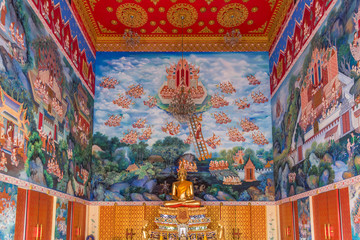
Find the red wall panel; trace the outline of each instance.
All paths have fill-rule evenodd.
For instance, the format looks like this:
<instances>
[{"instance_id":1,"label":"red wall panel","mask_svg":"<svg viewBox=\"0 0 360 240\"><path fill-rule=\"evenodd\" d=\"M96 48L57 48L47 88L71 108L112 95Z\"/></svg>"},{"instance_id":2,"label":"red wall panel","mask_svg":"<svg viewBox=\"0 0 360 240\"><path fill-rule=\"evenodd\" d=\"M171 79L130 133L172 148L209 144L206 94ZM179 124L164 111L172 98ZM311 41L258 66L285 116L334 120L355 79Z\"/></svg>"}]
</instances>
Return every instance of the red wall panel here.
<instances>
[{"instance_id":1,"label":"red wall panel","mask_svg":"<svg viewBox=\"0 0 360 240\"><path fill-rule=\"evenodd\" d=\"M288 202L279 206L280 216L281 235L281 239L288 240L294 240L293 218L293 211L292 202Z\"/></svg>"},{"instance_id":2,"label":"red wall panel","mask_svg":"<svg viewBox=\"0 0 360 240\"><path fill-rule=\"evenodd\" d=\"M24 226L25 222L26 206L26 197L27 191L24 189L18 188L17 200L16 217L15 231L14 240L23 240L24 238Z\"/></svg>"},{"instance_id":3,"label":"red wall panel","mask_svg":"<svg viewBox=\"0 0 360 240\"><path fill-rule=\"evenodd\" d=\"M342 239L352 239L351 226L351 221L349 199L349 193L348 188L343 188L339 190L340 192L340 202L341 212L342 232Z\"/></svg>"},{"instance_id":4,"label":"red wall panel","mask_svg":"<svg viewBox=\"0 0 360 240\"><path fill-rule=\"evenodd\" d=\"M315 239L329 239L329 234L331 240L341 240L341 224L340 220L339 197L339 192L340 191L336 190L331 191L320 194L313 197L313 205L314 223L314 227Z\"/></svg>"},{"instance_id":5,"label":"red wall panel","mask_svg":"<svg viewBox=\"0 0 360 240\"><path fill-rule=\"evenodd\" d=\"M74 202L72 204L72 217L73 221L72 230L72 240L80 240L85 239L86 216L86 206L82 204Z\"/></svg>"},{"instance_id":6,"label":"red wall panel","mask_svg":"<svg viewBox=\"0 0 360 240\"><path fill-rule=\"evenodd\" d=\"M28 191L28 204L27 208L28 214L27 214L26 237L27 240L31 240L36 239L37 233L37 229L41 229L42 234L41 235L41 239L51 239L52 226L53 214L53 197L45 194L34 191Z\"/></svg>"}]
</instances>

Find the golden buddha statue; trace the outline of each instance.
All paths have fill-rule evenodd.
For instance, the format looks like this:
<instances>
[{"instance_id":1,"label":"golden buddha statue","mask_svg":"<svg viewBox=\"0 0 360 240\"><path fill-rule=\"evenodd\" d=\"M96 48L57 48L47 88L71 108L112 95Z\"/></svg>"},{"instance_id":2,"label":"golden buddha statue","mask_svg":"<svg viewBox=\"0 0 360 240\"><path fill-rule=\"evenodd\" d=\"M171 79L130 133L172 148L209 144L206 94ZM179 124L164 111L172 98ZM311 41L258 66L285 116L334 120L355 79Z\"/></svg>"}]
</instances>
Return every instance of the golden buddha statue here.
<instances>
[{"instance_id":1,"label":"golden buddha statue","mask_svg":"<svg viewBox=\"0 0 360 240\"><path fill-rule=\"evenodd\" d=\"M179 207L183 206L185 207L190 206L188 207L200 206L201 202L194 199L194 195L193 184L192 182L186 180L187 174L187 172L185 168L181 163L179 168L178 175L178 179L179 181L173 183L172 186L172 190L171 195L173 199L173 200L169 201L165 201L164 206L167 207Z\"/></svg>"}]
</instances>

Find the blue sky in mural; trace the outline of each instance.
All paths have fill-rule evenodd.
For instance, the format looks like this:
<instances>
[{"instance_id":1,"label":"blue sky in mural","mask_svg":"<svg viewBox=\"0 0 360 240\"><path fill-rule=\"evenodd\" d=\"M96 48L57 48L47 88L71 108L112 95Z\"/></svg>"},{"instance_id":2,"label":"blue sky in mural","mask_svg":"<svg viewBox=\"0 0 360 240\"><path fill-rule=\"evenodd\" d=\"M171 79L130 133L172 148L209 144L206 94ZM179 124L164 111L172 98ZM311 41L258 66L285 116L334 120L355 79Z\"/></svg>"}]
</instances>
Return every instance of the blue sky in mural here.
<instances>
[{"instance_id":1,"label":"blue sky in mural","mask_svg":"<svg viewBox=\"0 0 360 240\"><path fill-rule=\"evenodd\" d=\"M270 99L268 67L268 53L187 53L183 55L190 64L200 67L199 80L205 87L209 96L218 93L225 96L230 105L220 108L211 108L203 113L202 130L205 139L210 138L214 133L222 138L220 149L227 149L237 146L249 147L255 150L262 148L271 149L272 137L270 124L271 120L271 107L269 102L259 104L253 103L251 96L252 91L261 92ZM155 96L166 79L166 67L178 62L181 57L180 53L109 53L99 52L97 54L95 108L94 125L94 132L100 132L110 137L123 137L124 133L132 129L132 124L140 118L146 119L153 132L152 137L147 143L151 145L169 135L161 130L166 123L172 121L177 122L166 112L158 107L150 108L144 105L143 101L147 100L148 96ZM226 134L229 127L236 127L241 130L239 123L245 116L256 124L270 143L262 147L254 144L250 133L243 133L246 142L231 142ZM111 102L121 94L125 94L131 84L140 84L144 87L145 94L139 99L133 99L135 103L128 109L121 108ZM119 127L108 127L103 124L112 114L122 114L123 118ZM106 89L99 86L104 77L111 77L121 82L113 89ZM229 94L221 93L218 84L231 81L237 93ZM232 121L227 124L217 124L213 114L222 111L228 115ZM239 110L234 101L245 96L250 104L250 108ZM176 136L185 140L189 133L187 125L183 124L180 131ZM254 74L261 84L256 86L248 84L247 75Z\"/></svg>"}]
</instances>

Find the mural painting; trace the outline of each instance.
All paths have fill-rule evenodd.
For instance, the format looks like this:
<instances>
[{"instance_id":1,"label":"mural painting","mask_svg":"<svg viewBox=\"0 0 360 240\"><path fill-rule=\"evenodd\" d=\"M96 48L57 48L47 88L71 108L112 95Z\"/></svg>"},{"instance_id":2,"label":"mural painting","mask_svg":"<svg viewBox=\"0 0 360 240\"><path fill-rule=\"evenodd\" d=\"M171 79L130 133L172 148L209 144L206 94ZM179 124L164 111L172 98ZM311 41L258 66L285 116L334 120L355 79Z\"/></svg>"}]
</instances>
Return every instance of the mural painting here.
<instances>
[{"instance_id":1,"label":"mural painting","mask_svg":"<svg viewBox=\"0 0 360 240\"><path fill-rule=\"evenodd\" d=\"M359 107L360 97L359 52L360 54L359 33L360 5L359 1L338 1L283 82L272 98L272 110L274 158L274 174L276 185L276 200L297 194L358 175L360 168L359 136L360 130L360 111Z\"/></svg>"},{"instance_id":2,"label":"mural painting","mask_svg":"<svg viewBox=\"0 0 360 240\"><path fill-rule=\"evenodd\" d=\"M352 235L352 239L355 240L359 240L360 238L360 184L357 184L349 186L349 190L350 208L351 225Z\"/></svg>"},{"instance_id":3,"label":"mural painting","mask_svg":"<svg viewBox=\"0 0 360 240\"><path fill-rule=\"evenodd\" d=\"M120 200L133 201L154 200L158 201L171 198L169 194L172 182L176 180L177 169L181 163L188 171L188 178L194 182L195 194L197 198L208 201L227 200L235 201L258 200L274 200L273 170L270 121L270 112L268 80L268 55L264 53L242 53L234 54L200 53L192 54L160 53L145 54L129 53L101 53L97 53L96 85L93 146L93 174L92 187L94 200Z\"/></svg>"},{"instance_id":4,"label":"mural painting","mask_svg":"<svg viewBox=\"0 0 360 240\"><path fill-rule=\"evenodd\" d=\"M299 233L300 239L305 240L311 240L311 222L310 205L309 198L304 198L297 200L298 213Z\"/></svg>"},{"instance_id":5,"label":"mural painting","mask_svg":"<svg viewBox=\"0 0 360 240\"><path fill-rule=\"evenodd\" d=\"M16 215L17 197L17 186L11 184L0 182L0 239L4 239L5 240L14 238L15 230Z\"/></svg>"},{"instance_id":6,"label":"mural painting","mask_svg":"<svg viewBox=\"0 0 360 240\"><path fill-rule=\"evenodd\" d=\"M91 139L92 129L92 114L93 100L75 73L73 69L26 1L14 0L4 1L1 7L7 11L1 11L1 18L3 26L0 30L0 159L0 172L80 197L89 198L90 190Z\"/></svg>"},{"instance_id":7,"label":"mural painting","mask_svg":"<svg viewBox=\"0 0 360 240\"><path fill-rule=\"evenodd\" d=\"M57 198L56 202L56 206L55 225L55 239L58 240L66 240L67 230L68 207L68 201L63 199Z\"/></svg>"}]
</instances>

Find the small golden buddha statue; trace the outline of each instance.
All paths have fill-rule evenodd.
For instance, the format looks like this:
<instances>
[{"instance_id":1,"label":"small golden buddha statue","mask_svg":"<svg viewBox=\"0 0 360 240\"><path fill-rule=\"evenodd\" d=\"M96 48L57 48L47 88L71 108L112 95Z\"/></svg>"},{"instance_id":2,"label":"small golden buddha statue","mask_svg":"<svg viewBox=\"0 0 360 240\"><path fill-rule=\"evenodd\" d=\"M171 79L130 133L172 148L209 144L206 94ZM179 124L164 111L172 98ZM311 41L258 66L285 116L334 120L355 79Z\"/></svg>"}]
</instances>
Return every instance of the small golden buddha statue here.
<instances>
[{"instance_id":1,"label":"small golden buddha statue","mask_svg":"<svg viewBox=\"0 0 360 240\"><path fill-rule=\"evenodd\" d=\"M201 202L194 199L194 195L193 184L192 182L186 180L187 175L187 171L181 163L178 173L178 179L179 181L173 183L172 186L172 191L171 193L173 200L169 201L165 201L164 206L167 207L178 207L185 206L183 207L191 206L189 207L200 206Z\"/></svg>"},{"instance_id":2,"label":"small golden buddha statue","mask_svg":"<svg viewBox=\"0 0 360 240\"><path fill-rule=\"evenodd\" d=\"M217 239L220 240L225 240L225 231L224 224L222 220L221 219L218 223L217 234Z\"/></svg>"},{"instance_id":3,"label":"small golden buddha statue","mask_svg":"<svg viewBox=\"0 0 360 240\"><path fill-rule=\"evenodd\" d=\"M147 240L149 239L149 235L147 231L148 221L146 220L143 221L142 234L142 238L143 240Z\"/></svg>"}]
</instances>

